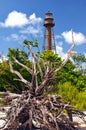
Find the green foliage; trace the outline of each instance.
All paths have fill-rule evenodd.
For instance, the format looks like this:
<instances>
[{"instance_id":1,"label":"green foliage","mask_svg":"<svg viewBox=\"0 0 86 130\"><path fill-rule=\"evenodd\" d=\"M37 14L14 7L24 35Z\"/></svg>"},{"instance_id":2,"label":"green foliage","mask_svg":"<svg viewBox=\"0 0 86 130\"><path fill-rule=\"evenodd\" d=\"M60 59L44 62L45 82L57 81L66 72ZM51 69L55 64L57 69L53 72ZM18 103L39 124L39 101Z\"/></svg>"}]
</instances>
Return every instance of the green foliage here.
<instances>
[{"instance_id":1,"label":"green foliage","mask_svg":"<svg viewBox=\"0 0 86 130\"><path fill-rule=\"evenodd\" d=\"M36 39L35 38L34 42L26 40L23 41L24 46L28 46L37 47L38 49L38 40Z\"/></svg>"},{"instance_id":2,"label":"green foliage","mask_svg":"<svg viewBox=\"0 0 86 130\"><path fill-rule=\"evenodd\" d=\"M69 101L73 101L71 100L75 99L75 97L78 93L78 90L73 86L72 86L70 82L66 82L63 84L59 84L59 88L58 93L60 93L64 98L65 96L65 100Z\"/></svg>"},{"instance_id":3,"label":"green foliage","mask_svg":"<svg viewBox=\"0 0 86 130\"><path fill-rule=\"evenodd\" d=\"M45 50L44 52L40 54L40 58L42 58L46 64L46 61L48 65L49 63L49 66L53 68L53 70L54 70L60 66L62 62L61 58L57 55L59 54L55 54L53 51L49 50Z\"/></svg>"},{"instance_id":4,"label":"green foliage","mask_svg":"<svg viewBox=\"0 0 86 130\"><path fill-rule=\"evenodd\" d=\"M77 68L76 64L73 64L73 62L69 60L66 64L61 70L61 71L57 73L56 78L58 83L61 82L59 83L71 82L72 85L76 87L79 91L82 91L86 89L86 75L82 73L86 73L83 71L85 71L82 67L82 71L79 69L75 69Z\"/></svg>"},{"instance_id":5,"label":"green foliage","mask_svg":"<svg viewBox=\"0 0 86 130\"><path fill-rule=\"evenodd\" d=\"M77 54L79 55L75 55L73 58L74 62L76 66L76 70L80 72L82 75L86 75L86 67L84 70L82 65L84 64L82 63L86 63L86 58L84 54Z\"/></svg>"},{"instance_id":6,"label":"green foliage","mask_svg":"<svg viewBox=\"0 0 86 130\"><path fill-rule=\"evenodd\" d=\"M69 82L67 82L63 84L59 84L58 91L56 92L64 97L64 99L62 100L71 102L74 107L82 110L86 110L86 90L84 91L79 92L75 86L71 85L71 83Z\"/></svg>"},{"instance_id":7,"label":"green foliage","mask_svg":"<svg viewBox=\"0 0 86 130\"><path fill-rule=\"evenodd\" d=\"M25 40L24 39L23 44L27 46L28 45L29 45L33 46L33 42L31 41Z\"/></svg>"},{"instance_id":8,"label":"green foliage","mask_svg":"<svg viewBox=\"0 0 86 130\"><path fill-rule=\"evenodd\" d=\"M24 50L14 49L9 48L8 50L8 54L9 60L13 61L12 58L13 57L14 57L20 61L23 62L28 59L28 55Z\"/></svg>"},{"instance_id":9,"label":"green foliage","mask_svg":"<svg viewBox=\"0 0 86 130\"><path fill-rule=\"evenodd\" d=\"M7 90L12 92L21 93L21 91L25 90L26 88L26 86L22 83L18 81L14 80L15 79L19 78L14 74L13 75L10 71L9 62L7 61L2 61L4 62L0 63L0 71L1 69L0 74L0 91L2 91ZM27 53L22 50L16 49L9 49L8 55L9 59L10 61L11 59L12 64L14 69L18 71L22 74L24 78L30 81L31 79L31 75L22 67L15 63L14 62L12 58L13 57L17 57L15 58L19 60L19 61L27 66L32 67L31 61L28 60L28 56Z\"/></svg>"},{"instance_id":10,"label":"green foliage","mask_svg":"<svg viewBox=\"0 0 86 130\"><path fill-rule=\"evenodd\" d=\"M61 58L58 57L58 54L54 54L54 52L50 50L46 50L42 53L41 53L40 57L44 59L44 61L57 62L61 62Z\"/></svg>"},{"instance_id":11,"label":"green foliage","mask_svg":"<svg viewBox=\"0 0 86 130\"><path fill-rule=\"evenodd\" d=\"M1 68L0 75L0 89L1 91L8 90L12 92L15 91L17 92L18 91L17 88L17 82L13 80L16 76L10 72L8 61L4 61L6 62L2 62L0 65L0 70Z\"/></svg>"},{"instance_id":12,"label":"green foliage","mask_svg":"<svg viewBox=\"0 0 86 130\"><path fill-rule=\"evenodd\" d=\"M33 47L38 47L38 40L36 38L33 45Z\"/></svg>"},{"instance_id":13,"label":"green foliage","mask_svg":"<svg viewBox=\"0 0 86 130\"><path fill-rule=\"evenodd\" d=\"M77 78L76 86L79 91L83 91L86 90L86 75L84 76L82 75Z\"/></svg>"},{"instance_id":14,"label":"green foliage","mask_svg":"<svg viewBox=\"0 0 86 130\"><path fill-rule=\"evenodd\" d=\"M76 96L76 100L75 107L81 109L82 110L86 110L86 90L84 91L79 92Z\"/></svg>"},{"instance_id":15,"label":"green foliage","mask_svg":"<svg viewBox=\"0 0 86 130\"><path fill-rule=\"evenodd\" d=\"M86 62L86 58L84 54L80 54L73 56L73 59L74 61L77 65L82 63L85 62Z\"/></svg>"}]
</instances>

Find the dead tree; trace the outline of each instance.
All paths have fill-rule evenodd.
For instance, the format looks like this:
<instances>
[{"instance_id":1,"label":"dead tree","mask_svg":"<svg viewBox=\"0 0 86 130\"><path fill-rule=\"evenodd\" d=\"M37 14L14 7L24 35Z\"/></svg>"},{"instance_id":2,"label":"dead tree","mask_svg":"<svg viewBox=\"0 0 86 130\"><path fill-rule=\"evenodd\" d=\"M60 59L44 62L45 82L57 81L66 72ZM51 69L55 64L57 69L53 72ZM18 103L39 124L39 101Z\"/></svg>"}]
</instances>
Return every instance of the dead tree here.
<instances>
[{"instance_id":1,"label":"dead tree","mask_svg":"<svg viewBox=\"0 0 86 130\"><path fill-rule=\"evenodd\" d=\"M18 61L19 60L15 58L17 57L13 57L14 62L16 63L27 70L32 76L32 80L31 82L25 79L24 78L21 74L21 73L15 70L14 69L11 62L9 62L11 72L17 75L19 79L15 79L25 84L28 90L23 92L22 93L21 95L17 95L17 94L13 96L14 95L7 94L10 96L7 96L9 100L4 99L9 102L11 101L11 106L6 113L6 117L0 119L6 120L3 126L2 125L1 130L33 130L37 129L42 130L76 130L75 125L72 119L72 114L82 115L81 116L81 118L85 116L83 113L71 107L70 103L67 103L63 102L59 99L63 98L59 95L51 95L47 94L47 96L45 95L44 90L53 79L56 73L57 74L67 62L71 56L73 56L76 52L73 51L74 45L74 41L73 39L72 45L67 54L67 58L62 62L61 66L59 66L55 71L54 68L49 66L50 63L48 62L47 61L45 65L43 60L42 58L43 63L43 67L44 71L42 69L39 60L40 60L37 56L32 50L32 47L29 42L25 42L27 43L25 44L30 51L30 52L32 56L32 68L30 68ZM39 85L37 78L38 74L40 74L41 79L41 83ZM63 112L66 111L67 113Z\"/></svg>"}]
</instances>

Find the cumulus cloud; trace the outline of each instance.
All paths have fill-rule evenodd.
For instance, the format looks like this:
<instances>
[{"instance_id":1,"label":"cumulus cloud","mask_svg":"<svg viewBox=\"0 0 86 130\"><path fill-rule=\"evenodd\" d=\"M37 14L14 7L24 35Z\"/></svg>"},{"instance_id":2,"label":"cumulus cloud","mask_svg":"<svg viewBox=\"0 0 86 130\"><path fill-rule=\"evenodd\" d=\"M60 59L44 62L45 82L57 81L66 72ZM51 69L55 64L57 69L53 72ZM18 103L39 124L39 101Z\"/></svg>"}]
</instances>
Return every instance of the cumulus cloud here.
<instances>
[{"instance_id":1,"label":"cumulus cloud","mask_svg":"<svg viewBox=\"0 0 86 130\"><path fill-rule=\"evenodd\" d=\"M56 49L56 51L59 56L63 59L65 59L67 55L67 53L66 55L63 51L63 47L62 46L58 46L57 44Z\"/></svg>"},{"instance_id":2,"label":"cumulus cloud","mask_svg":"<svg viewBox=\"0 0 86 130\"><path fill-rule=\"evenodd\" d=\"M11 11L13 12L9 13L5 21L6 22L0 23L0 25L2 25L4 27L20 27L24 25L28 24L28 20L26 14L19 12L15 11Z\"/></svg>"},{"instance_id":3,"label":"cumulus cloud","mask_svg":"<svg viewBox=\"0 0 86 130\"><path fill-rule=\"evenodd\" d=\"M66 53L64 53L64 51L62 50L64 50L62 46L63 44L63 42L61 41L57 42L57 40L55 41L56 47L56 53L63 59L67 58L66 57Z\"/></svg>"},{"instance_id":4,"label":"cumulus cloud","mask_svg":"<svg viewBox=\"0 0 86 130\"><path fill-rule=\"evenodd\" d=\"M34 24L32 25L42 22L42 18L39 17L37 18L34 12L33 14L29 16L28 23L30 24Z\"/></svg>"},{"instance_id":5,"label":"cumulus cloud","mask_svg":"<svg viewBox=\"0 0 86 130\"><path fill-rule=\"evenodd\" d=\"M34 12L33 14L29 16L29 19L26 14L21 12L18 12L14 10L15 11L10 12L4 22L0 22L0 26L3 27L21 27L25 25L32 24L36 24L41 22L43 20L39 17L37 18Z\"/></svg>"},{"instance_id":6,"label":"cumulus cloud","mask_svg":"<svg viewBox=\"0 0 86 130\"><path fill-rule=\"evenodd\" d=\"M86 36L80 32L75 33L77 32L73 32L74 40L75 44L78 45L82 44L86 42ZM72 32L70 31L66 31L61 34L67 43L72 43Z\"/></svg>"}]
</instances>

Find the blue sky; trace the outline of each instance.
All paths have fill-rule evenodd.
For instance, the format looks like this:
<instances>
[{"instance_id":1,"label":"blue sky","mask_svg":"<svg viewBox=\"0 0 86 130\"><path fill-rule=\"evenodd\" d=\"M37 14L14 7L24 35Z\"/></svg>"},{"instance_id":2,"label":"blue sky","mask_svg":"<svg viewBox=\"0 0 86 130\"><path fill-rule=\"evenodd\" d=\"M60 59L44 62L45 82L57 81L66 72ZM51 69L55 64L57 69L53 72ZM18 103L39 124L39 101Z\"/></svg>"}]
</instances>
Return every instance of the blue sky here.
<instances>
[{"instance_id":1,"label":"blue sky","mask_svg":"<svg viewBox=\"0 0 86 130\"><path fill-rule=\"evenodd\" d=\"M0 54L2 54L6 56L8 52L8 48L18 48L22 49L22 43L24 39L31 40L33 41L35 38L38 39L40 48L41 49L43 44L44 38L44 32L43 21L45 17L45 13L50 10L53 14L55 25L54 29L53 27L54 32L56 45L57 49L57 53L62 56L65 55L66 52L71 45L71 29L73 29L74 35L75 46L74 50L78 52L79 53L83 53L86 55L86 9L86 0L40 0L0 0Z\"/></svg>"}]
</instances>

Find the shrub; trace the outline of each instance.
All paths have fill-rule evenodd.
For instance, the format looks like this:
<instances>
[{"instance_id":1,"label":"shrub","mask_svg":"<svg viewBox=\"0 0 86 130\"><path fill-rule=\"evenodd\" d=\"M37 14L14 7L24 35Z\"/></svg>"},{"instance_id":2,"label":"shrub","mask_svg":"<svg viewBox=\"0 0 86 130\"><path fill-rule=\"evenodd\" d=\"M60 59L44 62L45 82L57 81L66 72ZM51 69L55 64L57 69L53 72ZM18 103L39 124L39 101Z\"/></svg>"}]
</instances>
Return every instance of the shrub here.
<instances>
[{"instance_id":1,"label":"shrub","mask_svg":"<svg viewBox=\"0 0 86 130\"><path fill-rule=\"evenodd\" d=\"M63 96L65 98L62 100L66 101L70 101L74 107L79 109L82 110L86 110L86 90L84 91L79 92L75 86L71 85L71 83L69 82L67 82L63 84L59 84L59 88L57 93Z\"/></svg>"}]
</instances>

